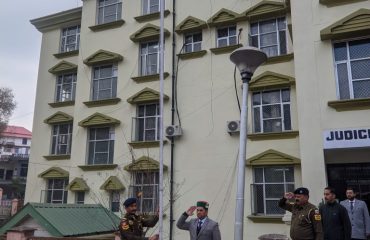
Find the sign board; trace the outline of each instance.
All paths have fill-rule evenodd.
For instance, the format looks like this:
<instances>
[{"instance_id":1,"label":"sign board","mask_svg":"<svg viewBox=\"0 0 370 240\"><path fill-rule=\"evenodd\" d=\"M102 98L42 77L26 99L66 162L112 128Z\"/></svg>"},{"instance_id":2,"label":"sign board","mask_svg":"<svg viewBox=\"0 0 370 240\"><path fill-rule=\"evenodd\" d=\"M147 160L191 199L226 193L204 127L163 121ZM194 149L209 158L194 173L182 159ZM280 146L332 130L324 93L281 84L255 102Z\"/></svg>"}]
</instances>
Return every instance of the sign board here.
<instances>
[{"instance_id":1,"label":"sign board","mask_svg":"<svg viewBox=\"0 0 370 240\"><path fill-rule=\"evenodd\" d=\"M323 134L324 145L324 149L347 148L366 147L370 147L370 127L366 127L364 128L357 128L339 129L325 130Z\"/></svg>"}]
</instances>

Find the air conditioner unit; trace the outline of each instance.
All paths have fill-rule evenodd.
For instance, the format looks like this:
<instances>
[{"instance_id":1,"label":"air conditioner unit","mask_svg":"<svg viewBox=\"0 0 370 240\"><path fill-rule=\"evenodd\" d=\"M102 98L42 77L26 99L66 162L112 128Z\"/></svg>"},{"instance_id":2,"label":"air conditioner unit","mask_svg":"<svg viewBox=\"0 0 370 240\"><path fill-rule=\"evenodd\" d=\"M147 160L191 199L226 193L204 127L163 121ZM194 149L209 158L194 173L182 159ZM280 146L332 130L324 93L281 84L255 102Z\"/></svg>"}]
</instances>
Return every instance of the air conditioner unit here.
<instances>
[{"instance_id":1,"label":"air conditioner unit","mask_svg":"<svg viewBox=\"0 0 370 240\"><path fill-rule=\"evenodd\" d=\"M177 137L182 135L182 130L180 126L178 125L170 125L165 128L165 135L168 137Z\"/></svg>"},{"instance_id":2,"label":"air conditioner unit","mask_svg":"<svg viewBox=\"0 0 370 240\"><path fill-rule=\"evenodd\" d=\"M227 121L227 130L229 134L237 133L240 132L240 122L239 120L236 120L232 121Z\"/></svg>"}]
</instances>

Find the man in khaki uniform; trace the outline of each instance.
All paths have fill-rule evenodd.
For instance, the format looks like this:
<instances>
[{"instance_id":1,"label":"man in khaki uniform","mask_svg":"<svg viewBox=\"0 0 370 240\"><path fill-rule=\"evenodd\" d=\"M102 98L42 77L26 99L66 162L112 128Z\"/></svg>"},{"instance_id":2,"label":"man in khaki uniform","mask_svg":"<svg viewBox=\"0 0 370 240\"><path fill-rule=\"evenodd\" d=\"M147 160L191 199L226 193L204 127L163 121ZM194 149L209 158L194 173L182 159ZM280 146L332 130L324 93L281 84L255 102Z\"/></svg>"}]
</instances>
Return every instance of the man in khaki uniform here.
<instances>
[{"instance_id":1,"label":"man in khaki uniform","mask_svg":"<svg viewBox=\"0 0 370 240\"><path fill-rule=\"evenodd\" d=\"M142 215L136 214L137 208L137 198L128 198L123 204L125 208L126 212L120 223L119 228L122 240L157 240L160 238L157 234L153 236L149 237L145 237L145 234L142 227L154 227L158 221L158 215L153 216L151 215Z\"/></svg>"},{"instance_id":2,"label":"man in khaki uniform","mask_svg":"<svg viewBox=\"0 0 370 240\"><path fill-rule=\"evenodd\" d=\"M292 216L290 234L292 240L323 240L323 233L322 229L321 216L318 209L312 204L308 202L309 196L309 192L307 188L297 188L293 193L289 192L285 194L283 198L279 202L279 207L280 207L288 211L292 212ZM295 203L289 203L288 200L294 198L295 198Z\"/></svg>"}]
</instances>

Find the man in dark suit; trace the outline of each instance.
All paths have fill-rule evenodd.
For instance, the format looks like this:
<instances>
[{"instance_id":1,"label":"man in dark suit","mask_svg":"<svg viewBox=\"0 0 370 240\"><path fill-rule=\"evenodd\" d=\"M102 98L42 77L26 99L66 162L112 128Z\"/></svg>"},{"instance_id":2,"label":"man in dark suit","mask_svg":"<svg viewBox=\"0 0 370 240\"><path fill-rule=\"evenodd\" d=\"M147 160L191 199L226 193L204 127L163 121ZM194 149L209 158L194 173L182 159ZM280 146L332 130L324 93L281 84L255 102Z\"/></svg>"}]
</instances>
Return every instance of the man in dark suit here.
<instances>
[{"instance_id":1,"label":"man in dark suit","mask_svg":"<svg viewBox=\"0 0 370 240\"><path fill-rule=\"evenodd\" d=\"M190 235L190 240L221 240L220 229L219 231L218 223L212 220L208 216L208 210L209 206L208 202L202 201L198 201L196 206L191 207L185 212L181 215L177 222L177 227L180 229L189 231ZM196 209L197 213L197 218L190 219L190 221L186 221L187 218L193 214Z\"/></svg>"},{"instance_id":2,"label":"man in dark suit","mask_svg":"<svg viewBox=\"0 0 370 240\"><path fill-rule=\"evenodd\" d=\"M352 228L352 240L368 239L366 238L370 236L370 219L368 210L367 206L365 202L357 199L354 197L356 196L353 188L348 187L346 191L347 200L342 201L340 204L346 208L351 222Z\"/></svg>"},{"instance_id":3,"label":"man in dark suit","mask_svg":"<svg viewBox=\"0 0 370 240\"><path fill-rule=\"evenodd\" d=\"M325 204L321 205L319 209L322 217L322 222L324 233L324 240L351 240L351 224L346 208L341 205L337 202L336 197L335 190L329 186L324 189L324 194Z\"/></svg>"}]
</instances>

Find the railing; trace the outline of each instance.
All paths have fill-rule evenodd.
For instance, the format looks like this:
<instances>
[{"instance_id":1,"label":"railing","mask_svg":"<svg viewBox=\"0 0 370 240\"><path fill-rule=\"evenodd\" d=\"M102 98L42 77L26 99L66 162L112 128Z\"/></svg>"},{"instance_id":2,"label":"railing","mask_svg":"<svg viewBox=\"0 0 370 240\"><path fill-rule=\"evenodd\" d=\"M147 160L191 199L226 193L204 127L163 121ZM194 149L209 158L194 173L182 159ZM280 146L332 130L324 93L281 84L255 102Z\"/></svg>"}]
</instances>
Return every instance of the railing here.
<instances>
[{"instance_id":1,"label":"railing","mask_svg":"<svg viewBox=\"0 0 370 240\"><path fill-rule=\"evenodd\" d=\"M133 117L132 119L132 123L131 140L135 142L156 141L160 140L159 139L159 116L151 116L147 117Z\"/></svg>"},{"instance_id":2,"label":"railing","mask_svg":"<svg viewBox=\"0 0 370 240\"><path fill-rule=\"evenodd\" d=\"M28 160L29 158L29 154L11 154L9 155L3 155L0 157L0 161L4 161L5 162L9 161L22 160Z\"/></svg>"}]
</instances>

